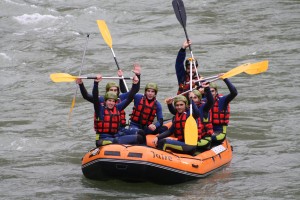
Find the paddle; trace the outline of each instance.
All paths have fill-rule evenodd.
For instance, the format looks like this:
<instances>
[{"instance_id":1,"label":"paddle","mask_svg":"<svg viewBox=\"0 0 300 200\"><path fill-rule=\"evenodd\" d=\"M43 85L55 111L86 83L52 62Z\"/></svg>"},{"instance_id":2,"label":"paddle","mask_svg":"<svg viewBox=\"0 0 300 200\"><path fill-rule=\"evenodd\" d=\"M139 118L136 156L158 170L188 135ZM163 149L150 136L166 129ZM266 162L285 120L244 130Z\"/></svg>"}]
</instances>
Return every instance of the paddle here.
<instances>
[{"instance_id":1,"label":"paddle","mask_svg":"<svg viewBox=\"0 0 300 200\"><path fill-rule=\"evenodd\" d=\"M245 70L245 73L252 75L258 74L263 72L267 71L268 67L268 60L264 60L266 61L263 61L251 64L248 68L248 69Z\"/></svg>"},{"instance_id":2,"label":"paddle","mask_svg":"<svg viewBox=\"0 0 300 200\"><path fill-rule=\"evenodd\" d=\"M112 46L112 39L108 28L105 21L103 20L97 20L98 27L103 38L106 43L110 48L114 58L115 62L117 66L118 70L120 70L120 68L114 52ZM125 86L127 92L128 92L128 88L123 76L122 75L123 82Z\"/></svg>"},{"instance_id":3,"label":"paddle","mask_svg":"<svg viewBox=\"0 0 300 200\"><path fill-rule=\"evenodd\" d=\"M263 61L251 64L252 63L243 64L243 66L240 66L233 69L224 74L225 77L222 79L226 78L229 78L243 72L250 75L260 74L261 73L267 71L268 67L268 61L266 60L264 61ZM221 77L219 78L218 75L214 75L216 76L207 77L207 78L195 81L194 81L195 83L200 82L208 81L209 79L209 82L212 82L219 79L223 77ZM248 67L246 67L246 69L244 65L248 65Z\"/></svg>"},{"instance_id":4,"label":"paddle","mask_svg":"<svg viewBox=\"0 0 300 200\"><path fill-rule=\"evenodd\" d=\"M197 145L198 137L198 128L197 123L192 114L193 114L192 105L192 99L190 99L190 114L185 123L184 132L184 136L185 142L187 145L191 145L195 146ZM190 62L190 80L192 80L192 62ZM192 91L192 81L190 81L190 91Z\"/></svg>"},{"instance_id":5,"label":"paddle","mask_svg":"<svg viewBox=\"0 0 300 200\"><path fill-rule=\"evenodd\" d=\"M83 76L73 76L69 74L65 73L53 73L55 74L51 74L50 77L53 82L72 82L79 78L84 79L97 79L97 77L93 76L89 77ZM124 79L129 80L134 78L131 77L102 77L102 79Z\"/></svg>"},{"instance_id":6,"label":"paddle","mask_svg":"<svg viewBox=\"0 0 300 200\"><path fill-rule=\"evenodd\" d=\"M88 43L89 38L89 34L87 34L86 42L85 45L82 59L79 73L78 77L79 75L80 77L84 63L86 51ZM79 87L77 83L76 85L76 88L72 101L69 114L69 121L70 121L73 108L74 108L76 99L77 92Z\"/></svg>"},{"instance_id":7,"label":"paddle","mask_svg":"<svg viewBox=\"0 0 300 200\"><path fill-rule=\"evenodd\" d=\"M266 60L264 61L263 61L255 63L247 63L234 68L227 72L221 77L222 79L229 78L244 72L245 73L250 75L254 75L262 73L268 70L268 61ZM203 82L209 80L211 80L208 82L212 82L212 79L216 79L215 78L219 79L218 76L218 75L210 77L204 79L195 81L196 82Z\"/></svg>"},{"instance_id":8,"label":"paddle","mask_svg":"<svg viewBox=\"0 0 300 200\"><path fill-rule=\"evenodd\" d=\"M254 64L248 63L244 64L233 69L227 72L222 76L221 77L222 79L229 78L236 75L241 73L244 72L251 75L258 74L263 72L267 70L268 68L268 61L261 61L263 62L252 63Z\"/></svg>"},{"instance_id":9,"label":"paddle","mask_svg":"<svg viewBox=\"0 0 300 200\"><path fill-rule=\"evenodd\" d=\"M173 7L176 17L177 18L179 22L182 26L184 30L187 42L188 40L189 42L189 38L186 29L186 13L184 5L182 0L173 0L172 3ZM195 69L197 78L199 79L198 71L197 70L195 61L192 50L191 45L189 45L189 48L193 62L192 60Z\"/></svg>"},{"instance_id":10,"label":"paddle","mask_svg":"<svg viewBox=\"0 0 300 200\"><path fill-rule=\"evenodd\" d=\"M262 73L268 70L268 61L266 60L264 61L263 61L255 63L247 63L239 66L227 72L221 77L219 79L218 75L214 76L208 77L207 78L195 81L196 82L206 82L204 81L212 82L222 78L223 79L232 77L243 72L250 75L254 75ZM183 95L191 91L192 90L188 90L178 95L172 97L172 99L180 95ZM198 88L199 87L195 88L198 89ZM165 101L166 103L166 100Z\"/></svg>"}]
</instances>

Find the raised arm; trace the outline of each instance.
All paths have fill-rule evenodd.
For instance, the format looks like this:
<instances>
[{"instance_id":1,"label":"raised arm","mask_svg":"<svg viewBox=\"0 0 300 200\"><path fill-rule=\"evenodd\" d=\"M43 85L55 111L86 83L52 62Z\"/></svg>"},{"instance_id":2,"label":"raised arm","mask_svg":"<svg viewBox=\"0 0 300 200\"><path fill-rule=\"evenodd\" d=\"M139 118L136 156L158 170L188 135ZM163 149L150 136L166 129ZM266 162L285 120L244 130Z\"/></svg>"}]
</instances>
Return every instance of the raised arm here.
<instances>
[{"instance_id":1,"label":"raised arm","mask_svg":"<svg viewBox=\"0 0 300 200\"><path fill-rule=\"evenodd\" d=\"M126 90L126 85L125 87L124 81L125 80L121 79L119 81L120 92L123 93L125 93L130 92ZM120 68L120 70L117 71L119 72L117 72L119 77L122 77L123 76L123 72Z\"/></svg>"},{"instance_id":2,"label":"raised arm","mask_svg":"<svg viewBox=\"0 0 300 200\"><path fill-rule=\"evenodd\" d=\"M186 55L186 48L187 48L191 45L191 41L190 40L188 41L184 41L184 44L183 42L182 46L177 55L175 67L178 83L178 85L182 83L184 83L185 79L186 72L184 64L184 62Z\"/></svg>"},{"instance_id":3,"label":"raised arm","mask_svg":"<svg viewBox=\"0 0 300 200\"><path fill-rule=\"evenodd\" d=\"M128 97L129 91L126 91L126 88L123 80L121 78L119 82L120 90L122 94L119 95L119 97L121 100L122 101L126 99ZM137 76L139 80L138 84L140 84L137 87L140 88L140 85L141 68L139 64L135 63L133 66L133 68L132 72ZM118 76L121 77L123 76L123 74L122 70L118 70Z\"/></svg>"},{"instance_id":4,"label":"raised arm","mask_svg":"<svg viewBox=\"0 0 300 200\"><path fill-rule=\"evenodd\" d=\"M231 101L238 95L237 89L235 87L229 80L230 79L225 78L227 79L224 79L224 81L228 88L230 92L229 94L225 96L224 105L223 109L224 108L226 108Z\"/></svg>"},{"instance_id":5,"label":"raised arm","mask_svg":"<svg viewBox=\"0 0 300 200\"><path fill-rule=\"evenodd\" d=\"M170 97L165 100L166 102L170 113L174 115L176 114L176 110L173 104L173 99L174 98Z\"/></svg>"},{"instance_id":6,"label":"raised arm","mask_svg":"<svg viewBox=\"0 0 300 200\"><path fill-rule=\"evenodd\" d=\"M210 90L209 84L208 82L204 82L203 84L202 82L202 87L204 88L204 92L206 97L206 103L204 104L203 111L207 113L208 113L211 108L213 107L214 101L212 94Z\"/></svg>"},{"instance_id":7,"label":"raised arm","mask_svg":"<svg viewBox=\"0 0 300 200\"><path fill-rule=\"evenodd\" d=\"M185 76L186 72L184 66L184 61L186 56L186 52L185 49L181 48L178 53L177 56L175 65L175 69L177 78L178 84L179 85L185 81Z\"/></svg>"},{"instance_id":8,"label":"raised arm","mask_svg":"<svg viewBox=\"0 0 300 200\"><path fill-rule=\"evenodd\" d=\"M193 114L192 112L194 118L197 119L199 117L200 117L199 111L198 107L192 99L190 99L190 100L192 104L192 110Z\"/></svg>"},{"instance_id":9,"label":"raised arm","mask_svg":"<svg viewBox=\"0 0 300 200\"><path fill-rule=\"evenodd\" d=\"M92 103L93 103L93 96L87 92L87 91L83 83L82 79L78 78L77 80L76 78L76 83L79 85L80 91L82 95L83 98L88 101Z\"/></svg>"},{"instance_id":10,"label":"raised arm","mask_svg":"<svg viewBox=\"0 0 300 200\"><path fill-rule=\"evenodd\" d=\"M98 74L97 77L97 79L95 79L94 84L93 90L92 93L93 95L94 109L96 116L96 118L99 118L100 116L100 104L99 99L98 84L102 79L102 75Z\"/></svg>"},{"instance_id":11,"label":"raised arm","mask_svg":"<svg viewBox=\"0 0 300 200\"><path fill-rule=\"evenodd\" d=\"M135 77L134 75L133 82L133 83L130 91L127 97L124 101L121 101L121 103L117 104L117 107L119 111L124 110L132 101L135 95L139 90L139 83L138 85L139 80L136 75Z\"/></svg>"}]
</instances>

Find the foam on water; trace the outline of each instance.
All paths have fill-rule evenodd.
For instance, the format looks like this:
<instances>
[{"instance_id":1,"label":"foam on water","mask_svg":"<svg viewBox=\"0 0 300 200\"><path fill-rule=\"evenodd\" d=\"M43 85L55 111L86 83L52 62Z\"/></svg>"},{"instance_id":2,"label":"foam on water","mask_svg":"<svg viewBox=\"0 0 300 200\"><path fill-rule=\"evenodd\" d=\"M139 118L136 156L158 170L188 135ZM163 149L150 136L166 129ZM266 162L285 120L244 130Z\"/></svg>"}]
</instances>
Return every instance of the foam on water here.
<instances>
[{"instance_id":1,"label":"foam on water","mask_svg":"<svg viewBox=\"0 0 300 200\"><path fill-rule=\"evenodd\" d=\"M11 60L11 59L8 55L4 53L0 53L0 56L5 59L7 60Z\"/></svg>"},{"instance_id":2,"label":"foam on water","mask_svg":"<svg viewBox=\"0 0 300 200\"><path fill-rule=\"evenodd\" d=\"M50 21L56 20L60 17L58 17L51 15L42 15L38 13L35 13L31 14L26 14L19 16L13 18L15 19L21 24L31 24L38 23L42 21L47 21L51 20Z\"/></svg>"},{"instance_id":3,"label":"foam on water","mask_svg":"<svg viewBox=\"0 0 300 200\"><path fill-rule=\"evenodd\" d=\"M3 0L6 2L10 4L17 5L21 5L22 6L26 4L19 3L13 2L15 1L7 0Z\"/></svg>"}]
</instances>

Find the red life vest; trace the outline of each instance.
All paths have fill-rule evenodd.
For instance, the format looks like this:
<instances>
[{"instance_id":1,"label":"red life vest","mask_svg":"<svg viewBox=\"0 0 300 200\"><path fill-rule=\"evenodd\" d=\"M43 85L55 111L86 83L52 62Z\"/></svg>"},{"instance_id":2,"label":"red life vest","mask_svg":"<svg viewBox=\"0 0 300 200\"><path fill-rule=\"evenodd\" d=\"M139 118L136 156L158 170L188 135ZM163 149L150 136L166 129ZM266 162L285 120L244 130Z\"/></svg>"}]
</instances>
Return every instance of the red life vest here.
<instances>
[{"instance_id":1,"label":"red life vest","mask_svg":"<svg viewBox=\"0 0 300 200\"><path fill-rule=\"evenodd\" d=\"M174 132L174 136L180 141L184 141L184 129L187 118L187 114L188 113L184 112L180 114L178 113L177 112L173 120L173 124L175 129Z\"/></svg>"},{"instance_id":2,"label":"red life vest","mask_svg":"<svg viewBox=\"0 0 300 200\"><path fill-rule=\"evenodd\" d=\"M230 108L229 103L227 107L227 108L221 111L219 109L219 98L223 96L219 95L217 95L215 99L215 101L214 105L212 109L212 124L215 125L228 125L230 116Z\"/></svg>"},{"instance_id":3,"label":"red life vest","mask_svg":"<svg viewBox=\"0 0 300 200\"><path fill-rule=\"evenodd\" d=\"M209 118L207 119L203 119L201 120L200 116L197 120L198 126L198 138L199 140L205 136L209 135L210 137L213 133L213 129L212 120L211 111L209 114Z\"/></svg>"},{"instance_id":4,"label":"red life vest","mask_svg":"<svg viewBox=\"0 0 300 200\"><path fill-rule=\"evenodd\" d=\"M179 86L177 94L178 95L184 92L189 90L190 88L189 79L190 81L190 77L187 73L185 79L184 83L181 83ZM197 76L193 76L192 80L196 81L198 80ZM194 88L195 87L195 83L192 83L192 87Z\"/></svg>"},{"instance_id":5,"label":"red life vest","mask_svg":"<svg viewBox=\"0 0 300 200\"><path fill-rule=\"evenodd\" d=\"M122 126L126 126L126 115L125 110L121 110L120 113L121 120L121 124ZM119 99L118 98L117 103L120 103L122 101Z\"/></svg>"},{"instance_id":6,"label":"red life vest","mask_svg":"<svg viewBox=\"0 0 300 200\"><path fill-rule=\"evenodd\" d=\"M144 96L145 97L142 97L137 107L134 107L133 110L131 117L131 121L132 121L143 126L150 125L154 121L156 114L157 108L156 99L152 100L149 104L149 100Z\"/></svg>"},{"instance_id":7,"label":"red life vest","mask_svg":"<svg viewBox=\"0 0 300 200\"><path fill-rule=\"evenodd\" d=\"M104 108L104 112L103 119L96 119L96 114L94 117L94 128L96 132L101 134L105 133L106 134L111 134L113 135L118 132L121 119L120 114L120 112L118 111L116 106L113 106L115 107L111 110L106 107Z\"/></svg>"},{"instance_id":8,"label":"red life vest","mask_svg":"<svg viewBox=\"0 0 300 200\"><path fill-rule=\"evenodd\" d=\"M212 117L212 113L210 109L208 119L201 119L200 116L197 120L198 128L198 140L202 139L203 137L209 135L210 137L213 133ZM202 101L200 101L200 103L195 104L199 107L206 102Z\"/></svg>"}]
</instances>

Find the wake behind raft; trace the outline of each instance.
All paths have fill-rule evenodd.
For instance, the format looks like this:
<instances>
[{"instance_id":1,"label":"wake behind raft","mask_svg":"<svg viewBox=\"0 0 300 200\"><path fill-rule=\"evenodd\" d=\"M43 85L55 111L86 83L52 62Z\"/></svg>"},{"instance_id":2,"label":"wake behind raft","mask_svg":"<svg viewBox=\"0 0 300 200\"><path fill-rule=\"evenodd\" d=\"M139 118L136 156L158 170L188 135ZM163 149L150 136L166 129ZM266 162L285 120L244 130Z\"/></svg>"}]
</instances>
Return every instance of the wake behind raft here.
<instances>
[{"instance_id":1,"label":"wake behind raft","mask_svg":"<svg viewBox=\"0 0 300 200\"><path fill-rule=\"evenodd\" d=\"M197 155L193 156L185 154L180 154L168 151L164 151L154 148L151 142L155 136L153 135L147 135L147 146L134 145L112 144L93 149L86 153L82 159L82 171L85 177L94 180L106 180L117 179L130 182L145 182L147 181L159 184L175 184L184 182L205 177L217 170L227 165L232 159L232 148L227 139L222 142L222 144L216 145L206 151L197 153Z\"/></svg>"}]
</instances>

